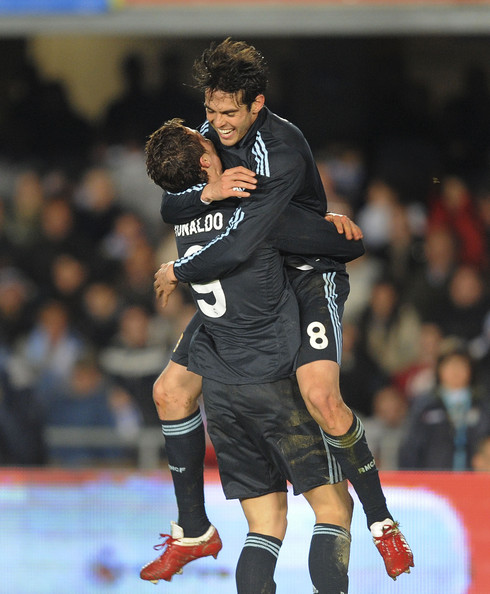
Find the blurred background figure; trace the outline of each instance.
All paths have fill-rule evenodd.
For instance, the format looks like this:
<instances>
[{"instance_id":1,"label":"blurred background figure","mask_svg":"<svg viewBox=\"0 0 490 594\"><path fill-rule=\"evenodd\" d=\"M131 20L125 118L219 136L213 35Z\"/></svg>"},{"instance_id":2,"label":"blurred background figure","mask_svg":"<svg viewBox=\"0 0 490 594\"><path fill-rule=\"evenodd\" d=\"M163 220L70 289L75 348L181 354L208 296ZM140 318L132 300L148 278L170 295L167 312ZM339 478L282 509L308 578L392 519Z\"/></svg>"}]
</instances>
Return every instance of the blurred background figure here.
<instances>
[{"instance_id":1,"label":"blurred background figure","mask_svg":"<svg viewBox=\"0 0 490 594\"><path fill-rule=\"evenodd\" d=\"M86 355L74 363L70 376L64 381L57 384L45 408L45 422L48 427L85 428L87 432L87 444L64 447L50 447L48 453L50 463L65 466L89 466L94 464L127 463L129 453L124 446L92 447L89 433L91 429L103 427L120 431L122 437L134 437L138 432L141 422L140 413L128 393L114 386L103 373L90 355Z\"/></svg>"},{"instance_id":2,"label":"blurred background figure","mask_svg":"<svg viewBox=\"0 0 490 594\"><path fill-rule=\"evenodd\" d=\"M422 266L414 274L410 283L406 288L405 298L415 307L422 321L431 321L439 303L446 298L450 281L457 265L457 256L456 241L452 233L446 229L435 229L424 237Z\"/></svg>"},{"instance_id":3,"label":"blurred background figure","mask_svg":"<svg viewBox=\"0 0 490 594\"><path fill-rule=\"evenodd\" d=\"M428 229L429 235L434 229L445 228L454 234L457 241L459 258L462 263L480 267L484 265L485 255L485 243L482 225L477 215L475 201L463 179L456 176L446 176L440 185L440 193L433 198L429 206Z\"/></svg>"},{"instance_id":4,"label":"blurred background figure","mask_svg":"<svg viewBox=\"0 0 490 594\"><path fill-rule=\"evenodd\" d=\"M379 366L389 376L399 371L411 363L416 359L421 323L419 316L410 303L405 302L392 280L383 278L376 282L372 289L369 303L359 320L359 327L365 351Z\"/></svg>"},{"instance_id":5,"label":"blurred background figure","mask_svg":"<svg viewBox=\"0 0 490 594\"><path fill-rule=\"evenodd\" d=\"M417 355L413 362L396 373L393 377L393 382L401 391L410 403L418 397L426 394L434 388L436 383L436 368L441 346L443 339L443 335L440 329L436 324L430 323L425 323L421 325L417 351Z\"/></svg>"},{"instance_id":6,"label":"blurred background figure","mask_svg":"<svg viewBox=\"0 0 490 594\"><path fill-rule=\"evenodd\" d=\"M0 465L23 466L33 466L45 464L47 460L47 454L44 439L44 412L39 404L35 399L30 389L18 389L13 385L7 373L0 366Z\"/></svg>"},{"instance_id":7,"label":"blurred background figure","mask_svg":"<svg viewBox=\"0 0 490 594\"><path fill-rule=\"evenodd\" d=\"M490 301L481 272L475 266L461 265L456 268L449 284L447 295L438 302L432 314L432 319L441 329L445 336L457 336L468 343L477 338L482 333L485 316L490 310Z\"/></svg>"},{"instance_id":8,"label":"blurred background figure","mask_svg":"<svg viewBox=\"0 0 490 594\"><path fill-rule=\"evenodd\" d=\"M20 339L13 352L10 368L16 384L34 389L43 393L45 398L50 399L51 390L70 376L74 365L86 348L86 344L82 336L76 332L72 324L67 306L59 301L51 300L42 304L37 313L36 320L32 328L25 336Z\"/></svg>"},{"instance_id":9,"label":"blurred background figure","mask_svg":"<svg viewBox=\"0 0 490 594\"><path fill-rule=\"evenodd\" d=\"M129 393L141 412L144 425L159 426L160 424L152 398L152 385L169 360L171 349L174 345L167 342L168 336L162 332L162 326L156 322L154 315L140 305L132 305L124 308L121 314L118 331L107 347L100 352L100 364L105 373L118 385L122 387Z\"/></svg>"},{"instance_id":10,"label":"blurred background figure","mask_svg":"<svg viewBox=\"0 0 490 594\"><path fill-rule=\"evenodd\" d=\"M486 472L490 472L490 435L486 435L478 444L471 460L471 466L473 470L478 471Z\"/></svg>"},{"instance_id":11,"label":"blurred background figure","mask_svg":"<svg viewBox=\"0 0 490 594\"><path fill-rule=\"evenodd\" d=\"M437 367L437 386L427 395L419 398L412 404L406 436L400 450L400 468L407 469L446 470L470 470L472 458L481 439L490 433L490 402L489 395L481 392L474 382L473 371L473 362L467 351L451 342L441 355Z\"/></svg>"},{"instance_id":12,"label":"blurred background figure","mask_svg":"<svg viewBox=\"0 0 490 594\"><path fill-rule=\"evenodd\" d=\"M342 359L342 364L340 368L340 385L343 397L348 406L364 417L373 413L373 400L375 393L389 382L389 375L385 373L372 357L361 347L359 327L355 324L347 321L343 326Z\"/></svg>"},{"instance_id":13,"label":"blurred background figure","mask_svg":"<svg viewBox=\"0 0 490 594\"><path fill-rule=\"evenodd\" d=\"M122 61L120 65L120 74L122 79L123 87L121 94L113 99L107 107L101 121L100 133L104 141L110 145L134 145L141 146L145 141L147 135L154 129L151 115L153 103L150 94L145 87L145 68L143 58L136 53L129 53Z\"/></svg>"},{"instance_id":14,"label":"blurred background figure","mask_svg":"<svg viewBox=\"0 0 490 594\"><path fill-rule=\"evenodd\" d=\"M373 400L373 415L363 420L368 442L375 458L377 466L380 470L399 470L399 450L406 431L408 407L407 402L403 394L394 385L389 385L375 392Z\"/></svg>"}]
</instances>

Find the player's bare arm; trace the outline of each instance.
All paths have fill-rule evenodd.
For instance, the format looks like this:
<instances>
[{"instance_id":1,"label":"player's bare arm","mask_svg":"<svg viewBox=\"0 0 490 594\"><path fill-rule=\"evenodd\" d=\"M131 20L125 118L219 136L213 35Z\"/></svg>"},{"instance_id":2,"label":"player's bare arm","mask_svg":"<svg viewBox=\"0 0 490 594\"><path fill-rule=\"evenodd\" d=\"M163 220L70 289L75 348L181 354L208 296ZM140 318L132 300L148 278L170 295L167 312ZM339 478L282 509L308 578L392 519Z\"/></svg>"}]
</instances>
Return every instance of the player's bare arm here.
<instances>
[{"instance_id":1,"label":"player's bare arm","mask_svg":"<svg viewBox=\"0 0 490 594\"><path fill-rule=\"evenodd\" d=\"M359 240L363 238L363 234L361 228L348 217L345 215L333 213L328 213L325 217L326 220L332 222L336 226L338 233L345 234L346 239L351 240Z\"/></svg>"},{"instance_id":2,"label":"player's bare arm","mask_svg":"<svg viewBox=\"0 0 490 594\"><path fill-rule=\"evenodd\" d=\"M160 301L162 308L165 308L168 303L168 299L177 286L179 281L175 276L173 270L173 261L162 264L159 269L155 274L154 289L158 300Z\"/></svg>"},{"instance_id":3,"label":"player's bare arm","mask_svg":"<svg viewBox=\"0 0 490 594\"><path fill-rule=\"evenodd\" d=\"M224 171L219 177L219 179L206 185L202 192L201 198L203 202L219 201L231 197L247 198L251 194L246 190L255 190L257 182L256 173L242 166L238 166Z\"/></svg>"}]
</instances>

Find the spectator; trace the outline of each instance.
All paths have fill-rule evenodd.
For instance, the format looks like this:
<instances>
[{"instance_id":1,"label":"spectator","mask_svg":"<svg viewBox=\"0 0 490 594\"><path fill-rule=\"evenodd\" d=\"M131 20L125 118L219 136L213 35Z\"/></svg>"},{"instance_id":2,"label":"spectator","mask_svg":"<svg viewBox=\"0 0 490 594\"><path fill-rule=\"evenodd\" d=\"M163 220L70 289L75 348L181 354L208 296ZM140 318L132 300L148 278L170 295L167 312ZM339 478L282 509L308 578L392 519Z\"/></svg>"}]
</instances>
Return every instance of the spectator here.
<instances>
[{"instance_id":1,"label":"spectator","mask_svg":"<svg viewBox=\"0 0 490 594\"><path fill-rule=\"evenodd\" d=\"M159 264L156 260L155 252L150 244L145 240L141 240L132 248L124 259L120 276L116 285L121 296L127 303L136 303L149 310L154 310L155 304L155 297L153 287L155 271Z\"/></svg>"},{"instance_id":2,"label":"spectator","mask_svg":"<svg viewBox=\"0 0 490 594\"><path fill-rule=\"evenodd\" d=\"M39 465L45 463L45 446L43 436L43 417L42 412L38 404L34 399L30 390L16 390L6 372L0 366L0 465Z\"/></svg>"},{"instance_id":3,"label":"spectator","mask_svg":"<svg viewBox=\"0 0 490 594\"><path fill-rule=\"evenodd\" d=\"M368 184L366 203L360 208L357 221L364 233L364 242L367 250L376 255L380 255L386 249L389 244L393 213L395 208L399 203L399 199L396 191L383 180L377 179L372 181Z\"/></svg>"},{"instance_id":4,"label":"spectator","mask_svg":"<svg viewBox=\"0 0 490 594\"><path fill-rule=\"evenodd\" d=\"M35 170L27 169L22 172L16 179L12 199L7 210L6 233L10 240L18 249L25 250L31 248L39 233L40 219L41 213L45 200L44 192L42 186L40 176Z\"/></svg>"},{"instance_id":5,"label":"spectator","mask_svg":"<svg viewBox=\"0 0 490 594\"><path fill-rule=\"evenodd\" d=\"M392 281L385 279L380 279L374 286L371 294L370 303L363 313L359 322L359 326L365 351L379 366L383 372L391 376L413 362L416 358L421 323L418 314L410 304L402 302L400 295Z\"/></svg>"},{"instance_id":6,"label":"spectator","mask_svg":"<svg viewBox=\"0 0 490 594\"><path fill-rule=\"evenodd\" d=\"M121 430L133 437L139 426L139 412L132 402L130 397L119 388L115 389L90 357L80 358L74 365L70 377L56 386L46 408L46 422L47 426L70 427L104 427L117 430L119 422ZM73 466L84 466L102 461L106 462L121 459L127 455L124 448L112 447L92 447L88 436L86 445L69 446L65 448L54 447L49 450L50 460L59 464Z\"/></svg>"},{"instance_id":7,"label":"spectator","mask_svg":"<svg viewBox=\"0 0 490 594\"><path fill-rule=\"evenodd\" d=\"M472 361L467 352L459 347L453 347L441 355L437 367L437 387L427 395L418 399L412 406L406 436L400 450L400 468L407 469L442 470L466 470L470 468L471 461L481 438L490 433L490 402L487 394L481 394L473 381Z\"/></svg>"},{"instance_id":8,"label":"spectator","mask_svg":"<svg viewBox=\"0 0 490 594\"><path fill-rule=\"evenodd\" d=\"M50 296L54 299L61 301L66 305L69 310L72 320L78 320L81 314L81 302L83 291L89 277L89 269L87 263L69 254L59 253L52 262L50 273L49 285Z\"/></svg>"},{"instance_id":9,"label":"spectator","mask_svg":"<svg viewBox=\"0 0 490 594\"><path fill-rule=\"evenodd\" d=\"M431 323L425 323L421 326L416 360L407 367L402 369L394 376L393 381L394 385L403 393L409 402L420 396L428 393L435 387L436 379L436 366L443 338L440 328L436 325Z\"/></svg>"},{"instance_id":10,"label":"spectator","mask_svg":"<svg viewBox=\"0 0 490 594\"><path fill-rule=\"evenodd\" d=\"M432 315L432 319L441 329L445 336L456 336L467 342L474 340L482 333L485 316L490 310L490 302L486 291L481 273L474 267L466 265L461 265L456 270L450 282L448 295L437 303Z\"/></svg>"},{"instance_id":11,"label":"spectator","mask_svg":"<svg viewBox=\"0 0 490 594\"><path fill-rule=\"evenodd\" d=\"M67 254L75 257L83 261L92 261L93 253L90 243L75 225L74 213L70 203L65 197L57 197L49 200L43 206L40 221L40 233L29 249L23 251L22 267L41 289L45 297L49 292L47 282L51 275L52 263L59 254Z\"/></svg>"},{"instance_id":12,"label":"spectator","mask_svg":"<svg viewBox=\"0 0 490 594\"><path fill-rule=\"evenodd\" d=\"M85 233L94 247L99 247L104 238L110 234L114 227L115 222L122 209L118 203L114 183L107 169L100 167L93 167L86 171L75 194L76 214L77 225L79 229L83 229Z\"/></svg>"},{"instance_id":13,"label":"spectator","mask_svg":"<svg viewBox=\"0 0 490 594\"><path fill-rule=\"evenodd\" d=\"M426 235L423 248L425 260L420 269L414 273L410 283L407 287L405 294L406 300L413 304L423 321L432 321L434 312L442 300L446 298L451 278L457 265L457 260L455 239L449 230L440 228L433 230Z\"/></svg>"},{"instance_id":14,"label":"spectator","mask_svg":"<svg viewBox=\"0 0 490 594\"><path fill-rule=\"evenodd\" d=\"M342 353L342 364L340 368L340 385L344 400L349 407L364 416L372 415L372 403L374 394L381 388L388 383L389 379L379 366L361 347L358 325L351 323L344 323L343 330Z\"/></svg>"},{"instance_id":15,"label":"spectator","mask_svg":"<svg viewBox=\"0 0 490 594\"><path fill-rule=\"evenodd\" d=\"M107 108L102 121L102 134L104 139L109 145L118 144L135 145L142 146L147 136L153 130L152 111L153 104L150 94L145 90L144 79L144 65L142 57L132 52L124 58L121 64L121 72L123 88L122 93L111 102Z\"/></svg>"},{"instance_id":16,"label":"spectator","mask_svg":"<svg viewBox=\"0 0 490 594\"><path fill-rule=\"evenodd\" d=\"M101 351L100 356L101 366L105 373L109 375L114 382L121 386L130 394L141 411L143 419L145 425L158 425L159 422L151 396L153 384L168 360L170 355L170 345L166 344L165 337L160 334L158 325L153 324L154 320L148 311L138 305L132 305L126 307L122 312L120 319L119 331L106 348Z\"/></svg>"},{"instance_id":17,"label":"spectator","mask_svg":"<svg viewBox=\"0 0 490 594\"><path fill-rule=\"evenodd\" d=\"M409 286L412 281L414 273L418 270L422 263L423 255L423 250L420 238L420 229L417 235L413 232L410 209L406 206L401 204L395 204L392 209L391 215L389 241L385 248L380 255L383 262L384 271L385 275L390 277L395 283L398 289L403 292Z\"/></svg>"},{"instance_id":18,"label":"spectator","mask_svg":"<svg viewBox=\"0 0 490 594\"><path fill-rule=\"evenodd\" d=\"M471 462L471 466L473 470L477 471L490 472L490 435L486 435L478 444L475 452L472 458Z\"/></svg>"},{"instance_id":19,"label":"spectator","mask_svg":"<svg viewBox=\"0 0 490 594\"><path fill-rule=\"evenodd\" d=\"M39 388L42 384L45 394L49 398L50 388L65 380L70 376L73 366L85 348L85 344L82 338L73 328L67 307L61 302L52 300L45 303L39 308L34 326L19 342L14 351L12 361L12 370L19 385Z\"/></svg>"},{"instance_id":20,"label":"spectator","mask_svg":"<svg viewBox=\"0 0 490 594\"><path fill-rule=\"evenodd\" d=\"M375 393L373 400L373 415L363 420L367 438L376 461L377 467L381 470L397 470L400 446L406 430L406 426L408 409L407 402L403 394L394 385L388 385Z\"/></svg>"},{"instance_id":21,"label":"spectator","mask_svg":"<svg viewBox=\"0 0 490 594\"><path fill-rule=\"evenodd\" d=\"M445 228L453 233L458 243L458 250L460 261L465 264L482 267L485 260L485 239L482 225L478 218L474 201L466 184L460 177L452 175L445 177L442 181L440 194L433 198L429 208L428 227L429 234L436 229Z\"/></svg>"},{"instance_id":22,"label":"spectator","mask_svg":"<svg viewBox=\"0 0 490 594\"><path fill-rule=\"evenodd\" d=\"M32 283L25 277L19 269L11 267L0 269L0 343L4 343L10 347L14 345L19 338L30 330L33 322L34 312L34 303L36 295L36 290Z\"/></svg>"},{"instance_id":23,"label":"spectator","mask_svg":"<svg viewBox=\"0 0 490 594\"><path fill-rule=\"evenodd\" d=\"M81 313L80 317L77 321L77 329L90 343L97 350L106 347L114 336L118 328L118 321L121 308L121 303L115 287L109 283L105 282L93 282L86 287L82 296Z\"/></svg>"},{"instance_id":24,"label":"spectator","mask_svg":"<svg viewBox=\"0 0 490 594\"><path fill-rule=\"evenodd\" d=\"M349 298L346 303L344 313L344 320L357 323L369 304L373 287L383 276L383 264L381 259L369 253L365 253L364 255L347 264L347 270L349 275L350 287Z\"/></svg>"},{"instance_id":25,"label":"spectator","mask_svg":"<svg viewBox=\"0 0 490 594\"><path fill-rule=\"evenodd\" d=\"M0 270L4 267L15 265L16 252L15 254L15 245L9 236L8 231L7 215L6 210L5 202L0 196Z\"/></svg>"}]
</instances>

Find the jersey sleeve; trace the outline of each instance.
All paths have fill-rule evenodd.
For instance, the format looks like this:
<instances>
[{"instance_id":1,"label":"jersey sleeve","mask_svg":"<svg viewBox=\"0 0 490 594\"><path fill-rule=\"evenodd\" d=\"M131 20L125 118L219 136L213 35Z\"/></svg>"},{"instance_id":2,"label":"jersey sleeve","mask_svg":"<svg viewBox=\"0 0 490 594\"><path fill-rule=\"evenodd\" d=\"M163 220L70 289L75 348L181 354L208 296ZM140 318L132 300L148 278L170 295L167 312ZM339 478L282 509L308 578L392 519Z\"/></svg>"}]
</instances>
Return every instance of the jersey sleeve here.
<instances>
[{"instance_id":1,"label":"jersey sleeve","mask_svg":"<svg viewBox=\"0 0 490 594\"><path fill-rule=\"evenodd\" d=\"M362 240L347 240L344 234L339 234L334 224L326 220L321 216L291 202L278 219L270 237L274 246L285 254L309 256L324 256L341 263L349 262L363 255L365 251Z\"/></svg>"},{"instance_id":2,"label":"jersey sleeve","mask_svg":"<svg viewBox=\"0 0 490 594\"><path fill-rule=\"evenodd\" d=\"M247 260L259 244L267 238L277 221L278 216L283 212L304 181L305 167L304 159L297 153L289 151L285 153L276 153L270 163L270 176L257 175L257 187L250 198L243 199L235 211L226 229L211 242L193 254L178 260L174 263L174 273L180 281L196 283L208 282L227 275L236 267Z\"/></svg>"},{"instance_id":3,"label":"jersey sleeve","mask_svg":"<svg viewBox=\"0 0 490 594\"><path fill-rule=\"evenodd\" d=\"M164 222L173 225L185 223L201 215L206 212L209 206L201 201L201 197L205 184L200 184L178 193L164 192L162 198L160 212Z\"/></svg>"}]
</instances>

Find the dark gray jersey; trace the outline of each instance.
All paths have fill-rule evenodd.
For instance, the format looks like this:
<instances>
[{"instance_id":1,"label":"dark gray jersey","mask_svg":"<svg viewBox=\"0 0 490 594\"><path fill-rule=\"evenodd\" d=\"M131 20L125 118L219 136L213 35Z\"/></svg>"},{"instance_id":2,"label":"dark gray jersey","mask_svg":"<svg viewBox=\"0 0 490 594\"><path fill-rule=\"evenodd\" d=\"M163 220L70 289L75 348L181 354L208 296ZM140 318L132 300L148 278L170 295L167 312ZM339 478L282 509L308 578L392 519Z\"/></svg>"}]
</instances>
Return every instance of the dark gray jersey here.
<instances>
[{"instance_id":1,"label":"dark gray jersey","mask_svg":"<svg viewBox=\"0 0 490 594\"><path fill-rule=\"evenodd\" d=\"M246 262L239 265L225 277L202 284L191 284L191 290L203 324L193 337L189 355L189 369L200 375L230 384L249 384L270 382L287 377L293 373L296 354L300 344L299 318L297 302L285 274L282 256L269 242L263 241L253 252ZM241 209L228 201L218 208L187 223L174 226L179 256L184 259L214 241L222 241L222 235L240 221Z\"/></svg>"}]
</instances>

